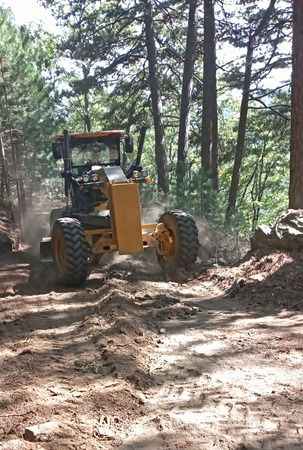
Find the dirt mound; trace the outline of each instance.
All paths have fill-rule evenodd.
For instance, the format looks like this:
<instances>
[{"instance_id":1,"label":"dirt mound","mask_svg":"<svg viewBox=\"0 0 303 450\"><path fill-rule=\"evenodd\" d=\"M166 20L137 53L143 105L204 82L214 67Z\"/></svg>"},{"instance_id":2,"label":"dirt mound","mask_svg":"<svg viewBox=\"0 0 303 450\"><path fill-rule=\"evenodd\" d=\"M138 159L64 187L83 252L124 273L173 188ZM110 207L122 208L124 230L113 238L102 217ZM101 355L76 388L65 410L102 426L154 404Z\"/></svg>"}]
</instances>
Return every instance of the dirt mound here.
<instances>
[{"instance_id":1,"label":"dirt mound","mask_svg":"<svg viewBox=\"0 0 303 450\"><path fill-rule=\"evenodd\" d=\"M122 291L115 288L110 290L110 292L104 296L101 300L97 308L97 313L108 316L115 316L118 309L120 315L130 315L137 314L138 307L135 303L135 298L130 294Z\"/></svg>"},{"instance_id":2,"label":"dirt mound","mask_svg":"<svg viewBox=\"0 0 303 450\"><path fill-rule=\"evenodd\" d=\"M303 284L303 254L296 252L281 252L277 251L269 254L265 254L259 251L250 254L241 264L236 267L209 269L208 273L199 278L202 280L210 280L214 281L222 288L226 290L227 294L232 297L241 297L241 301L252 301L260 304L264 302L280 308L303 309L303 304L301 300Z\"/></svg>"},{"instance_id":3,"label":"dirt mound","mask_svg":"<svg viewBox=\"0 0 303 450\"><path fill-rule=\"evenodd\" d=\"M110 435L110 431L112 428L112 433L119 431L124 431L129 422L140 414L144 414L145 411L144 406L144 402L122 383L117 382L102 392L98 393L94 392L92 398L92 402L94 403L96 410L102 411L102 414L99 420L99 425L96 433L101 437Z\"/></svg>"},{"instance_id":4,"label":"dirt mound","mask_svg":"<svg viewBox=\"0 0 303 450\"><path fill-rule=\"evenodd\" d=\"M94 317L90 317L81 324L81 334L85 334L92 337L99 351L99 355L90 360L78 361L76 366L82 371L98 373L104 375L110 374L119 379L123 380L140 389L151 384L152 381L148 374L148 366L149 362L146 349L152 346L155 340L154 334L152 330L147 330L144 321L143 312L141 307L134 296L109 285L107 293L103 292L102 296L96 307Z\"/></svg>"}]
</instances>

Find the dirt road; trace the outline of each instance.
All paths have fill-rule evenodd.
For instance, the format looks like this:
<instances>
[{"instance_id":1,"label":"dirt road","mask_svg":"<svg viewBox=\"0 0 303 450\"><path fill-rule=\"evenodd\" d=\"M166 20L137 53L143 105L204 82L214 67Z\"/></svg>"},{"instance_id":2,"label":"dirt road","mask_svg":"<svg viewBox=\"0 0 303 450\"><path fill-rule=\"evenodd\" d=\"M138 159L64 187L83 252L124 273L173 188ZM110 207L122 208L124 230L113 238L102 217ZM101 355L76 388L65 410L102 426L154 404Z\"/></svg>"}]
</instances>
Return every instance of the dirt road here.
<instances>
[{"instance_id":1,"label":"dirt road","mask_svg":"<svg viewBox=\"0 0 303 450\"><path fill-rule=\"evenodd\" d=\"M32 261L19 255L1 263L0 334L1 361L0 368L0 449L55 449L186 450L303 449L303 394L302 292L303 280L301 273L302 263L285 257L278 265L275 259L265 267L257 260L250 264L256 270L232 268L216 275L207 274L186 284L165 282L156 265L148 258L135 262L127 258L112 262L92 275L85 289L67 290L54 285L50 267L42 268ZM225 292L217 286L227 287L227 279L238 279L245 270L246 278ZM50 430L43 435L35 434L31 426L50 422Z\"/></svg>"}]
</instances>

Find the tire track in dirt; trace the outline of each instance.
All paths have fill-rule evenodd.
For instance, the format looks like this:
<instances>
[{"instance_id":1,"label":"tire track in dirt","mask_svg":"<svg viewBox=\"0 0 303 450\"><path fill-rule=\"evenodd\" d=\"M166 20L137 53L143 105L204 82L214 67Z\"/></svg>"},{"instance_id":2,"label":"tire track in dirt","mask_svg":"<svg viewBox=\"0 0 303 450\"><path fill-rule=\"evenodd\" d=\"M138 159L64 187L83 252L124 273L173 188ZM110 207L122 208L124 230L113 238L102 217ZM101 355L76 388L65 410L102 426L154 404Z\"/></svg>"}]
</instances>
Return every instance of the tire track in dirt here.
<instances>
[{"instance_id":1,"label":"tire track in dirt","mask_svg":"<svg viewBox=\"0 0 303 450\"><path fill-rule=\"evenodd\" d=\"M281 308L279 312L267 303L258 303L224 295L211 281L192 281L187 284L165 282L149 258L133 262L130 258L122 258L93 274L85 288L71 291L55 286L48 270L43 272L35 266L29 281L14 287L17 294L0 298L0 341L1 351L0 374L0 449L89 449L151 450L250 449L301 449L303 416L301 399L303 390L301 373L302 361L302 314ZM48 442L28 442L23 437L25 427L54 419L64 425L64 433L54 437Z\"/></svg>"},{"instance_id":2,"label":"tire track in dirt","mask_svg":"<svg viewBox=\"0 0 303 450\"><path fill-rule=\"evenodd\" d=\"M211 448L239 450L272 449L289 450L302 449L303 421L302 401L303 383L302 375L303 349L303 339L302 332L303 314L298 302L301 297L302 265L295 259L278 254L271 257L253 257L250 264L247 260L242 267L222 270L223 279L219 269L217 277L220 281L238 271L241 277L249 266L255 279L243 279L243 290L229 290L227 296L208 283L211 277L203 276L204 284L198 284L198 295L193 295L198 282L189 283L184 291L180 288L182 305L194 308L192 314L187 317L171 317L168 313L160 324L165 331L161 338L161 344L154 354L151 366L151 374L157 384L146 392L151 419L143 423L141 429L136 429L133 436L119 450L171 449L204 450ZM291 281L291 297L287 298L287 290L281 295L272 296L273 292L281 293L282 287ZM209 286L211 292L202 291ZM261 282L257 272L262 272Z\"/></svg>"}]
</instances>

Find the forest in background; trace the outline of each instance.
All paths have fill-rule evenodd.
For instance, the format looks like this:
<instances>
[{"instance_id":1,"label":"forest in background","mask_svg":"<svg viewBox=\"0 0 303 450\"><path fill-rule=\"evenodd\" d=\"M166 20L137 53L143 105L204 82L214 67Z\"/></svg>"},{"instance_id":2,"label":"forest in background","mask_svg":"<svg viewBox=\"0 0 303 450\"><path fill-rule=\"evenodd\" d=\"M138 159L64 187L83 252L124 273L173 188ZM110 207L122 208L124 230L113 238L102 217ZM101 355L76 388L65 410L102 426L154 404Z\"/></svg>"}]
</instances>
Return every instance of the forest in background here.
<instances>
[{"instance_id":1,"label":"forest in background","mask_svg":"<svg viewBox=\"0 0 303 450\"><path fill-rule=\"evenodd\" d=\"M258 224L271 222L288 207L290 134L291 128L291 62L292 3L285 0L200 1L156 0L127 1L63 0L42 0L43 4L57 19L58 31L55 36L38 27L17 26L10 10L0 8L0 50L1 66L0 87L1 103L0 110L1 130L16 129L23 133L24 141L19 154L27 196L36 191L53 199L62 193L62 185L51 152L51 136L66 127L71 131L92 131L102 129L124 129L138 139L143 126L147 128L142 165L157 182L143 191L145 202L156 201L184 209L208 220L211 226L238 230L247 236Z\"/></svg>"}]
</instances>

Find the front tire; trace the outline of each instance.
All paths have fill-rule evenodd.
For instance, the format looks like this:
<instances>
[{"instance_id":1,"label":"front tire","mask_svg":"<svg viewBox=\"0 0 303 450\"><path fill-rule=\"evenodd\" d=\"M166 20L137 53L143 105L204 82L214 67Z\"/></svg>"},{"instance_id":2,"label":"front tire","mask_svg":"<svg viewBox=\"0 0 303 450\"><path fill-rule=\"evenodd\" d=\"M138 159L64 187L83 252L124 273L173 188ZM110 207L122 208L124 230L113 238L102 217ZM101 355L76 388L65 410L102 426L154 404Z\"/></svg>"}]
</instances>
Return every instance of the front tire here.
<instances>
[{"instance_id":1,"label":"front tire","mask_svg":"<svg viewBox=\"0 0 303 450\"><path fill-rule=\"evenodd\" d=\"M64 213L65 209L63 208L56 208L52 210L50 214L49 221L50 231L52 231L53 226L56 221L57 220L63 217L64 217Z\"/></svg>"},{"instance_id":2,"label":"front tire","mask_svg":"<svg viewBox=\"0 0 303 450\"><path fill-rule=\"evenodd\" d=\"M89 275L89 246L85 238L85 234L82 225L78 220L71 218L62 218L55 221L52 231L52 251L57 273L57 278L60 283L71 286L78 286L84 283L87 279Z\"/></svg>"},{"instance_id":3,"label":"front tire","mask_svg":"<svg viewBox=\"0 0 303 450\"><path fill-rule=\"evenodd\" d=\"M164 224L164 229L159 235L157 250L157 255L159 263L162 268L166 273L171 274L175 273L180 270L190 271L193 267L198 256L199 247L198 230L194 220L192 216L180 210L172 210L166 212L160 216L159 223ZM160 242L162 238L164 241Z\"/></svg>"}]
</instances>

